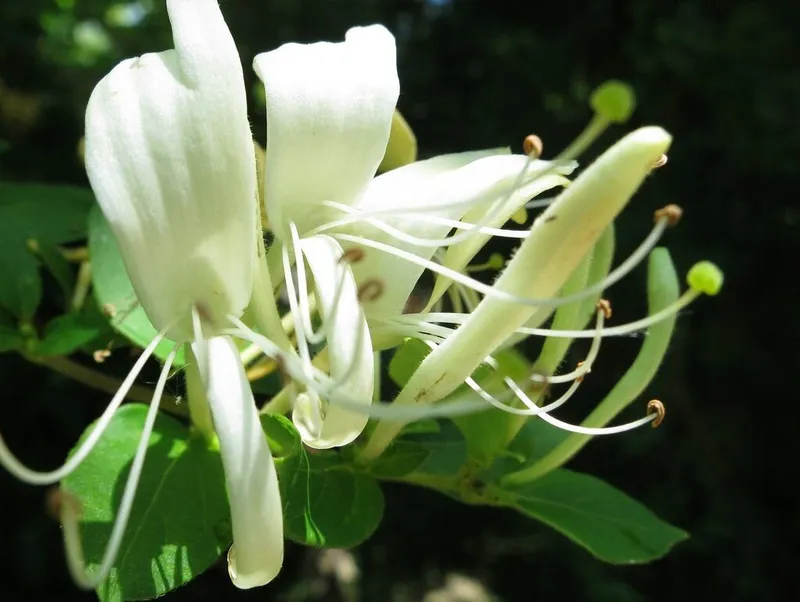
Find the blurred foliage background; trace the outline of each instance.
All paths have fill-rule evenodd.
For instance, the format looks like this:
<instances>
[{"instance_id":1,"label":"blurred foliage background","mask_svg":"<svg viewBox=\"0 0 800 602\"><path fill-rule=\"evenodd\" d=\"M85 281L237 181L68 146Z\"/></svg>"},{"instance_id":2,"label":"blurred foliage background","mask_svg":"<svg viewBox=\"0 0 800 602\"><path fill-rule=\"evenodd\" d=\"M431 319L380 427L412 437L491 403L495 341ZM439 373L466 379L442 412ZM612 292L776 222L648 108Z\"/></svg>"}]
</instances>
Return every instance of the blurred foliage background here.
<instances>
[{"instance_id":1,"label":"blurred foliage background","mask_svg":"<svg viewBox=\"0 0 800 602\"><path fill-rule=\"evenodd\" d=\"M726 287L718 298L703 300L681 315L666 364L648 393L665 401L669 415L663 427L594 441L571 465L618 486L693 536L662 561L643 567L604 566L558 535L508 511L471 508L414 487L388 486L386 519L374 538L353 552L358 571L355 598L337 590L324 574L331 558L294 545L288 549L285 570L273 586L235 593L220 565L167 600L397 601L446 600L429 593L454 573L477 578L499 600L665 601L718 599L730 602L789 599L796 582L800 523L794 487L798 449L794 383L800 328L794 273L799 259L800 207L797 201L800 91L800 4L779 1L579 0L568 4L489 0L221 0L245 65L258 53L289 41L338 40L349 26L381 21L397 36L401 85L400 107L418 136L422 156L509 144L517 149L528 132L542 136L547 157L566 145L590 117L586 98L593 87L612 76L634 84L639 102L632 125L660 123L676 136L667 167L659 171L618 222L618 259L622 259L650 229L652 210L673 201L685 208L684 221L665 240L682 271L702 257L716 261L726 271ZM85 104L94 84L120 59L172 46L163 1L67 0L0 1L0 196L3 181L87 184L76 150L82 131ZM105 406L106 397L9 354L0 356L0 428L10 447L31 464L43 468L59 464L86 424ZM76 591L66 572L58 526L44 512L45 490L21 485L0 470L0 601L93 600L95 594ZM609 343L567 417L580 418L623 372L641 342L633 337ZM640 270L610 291L616 323L645 313L644 272ZM251 114L256 137L264 142L264 114L254 93ZM589 152L591 156L624 131L617 127ZM125 358L110 359L108 369L125 368ZM246 69L249 87L256 89L254 74ZM576 344L575 359L585 350Z\"/></svg>"}]
</instances>

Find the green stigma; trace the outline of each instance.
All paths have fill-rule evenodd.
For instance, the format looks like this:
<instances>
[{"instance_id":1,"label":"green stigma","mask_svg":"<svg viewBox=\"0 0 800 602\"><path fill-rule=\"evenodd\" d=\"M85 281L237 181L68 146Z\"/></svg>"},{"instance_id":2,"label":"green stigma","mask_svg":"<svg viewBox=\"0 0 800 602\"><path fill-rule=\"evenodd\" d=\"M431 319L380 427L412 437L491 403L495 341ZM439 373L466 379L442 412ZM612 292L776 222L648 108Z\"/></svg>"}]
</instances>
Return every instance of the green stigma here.
<instances>
[{"instance_id":1,"label":"green stigma","mask_svg":"<svg viewBox=\"0 0 800 602\"><path fill-rule=\"evenodd\" d=\"M687 282L690 288L710 296L714 296L718 294L723 284L724 278L723 272L713 263L709 261L700 261L693 266L689 271L687 275Z\"/></svg>"},{"instance_id":2,"label":"green stigma","mask_svg":"<svg viewBox=\"0 0 800 602\"><path fill-rule=\"evenodd\" d=\"M615 123L623 123L627 121L635 109L636 103L635 93L630 85L618 80L608 80L594 90L590 98L590 105L596 113L610 122Z\"/></svg>"}]
</instances>

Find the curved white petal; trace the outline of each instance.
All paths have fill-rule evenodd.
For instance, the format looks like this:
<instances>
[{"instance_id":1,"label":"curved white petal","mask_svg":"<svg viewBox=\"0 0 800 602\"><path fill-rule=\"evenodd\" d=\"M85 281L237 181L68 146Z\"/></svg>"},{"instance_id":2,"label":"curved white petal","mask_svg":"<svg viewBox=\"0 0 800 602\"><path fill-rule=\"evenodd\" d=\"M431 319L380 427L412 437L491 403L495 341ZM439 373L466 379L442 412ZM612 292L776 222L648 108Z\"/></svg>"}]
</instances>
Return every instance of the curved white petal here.
<instances>
[{"instance_id":1,"label":"curved white petal","mask_svg":"<svg viewBox=\"0 0 800 602\"><path fill-rule=\"evenodd\" d=\"M386 150L393 113L399 93L394 38L384 27L377 26L349 29L344 43L288 44L254 58L254 69L265 85L267 118L267 158L265 170L265 203L270 222L277 235L287 241L286 225L290 220L296 224L301 235L330 219L329 210L319 207L319 201L328 200L353 205L372 178Z\"/></svg>"},{"instance_id":2,"label":"curved white petal","mask_svg":"<svg viewBox=\"0 0 800 602\"><path fill-rule=\"evenodd\" d=\"M339 244L330 237L320 235L301 240L301 247L313 276L320 310L327 329L327 349L331 378L341 381L337 389L351 399L363 400L364 404L371 404L374 382L374 358L369 330L358 296L358 290L348 263L339 260L343 252ZM313 403L320 403L313 394L295 405L295 422L307 445L320 449L346 445L358 437L366 425L369 417L364 413L355 413L336 405L334 391L323 415L320 429Z\"/></svg>"},{"instance_id":3,"label":"curved white petal","mask_svg":"<svg viewBox=\"0 0 800 602\"><path fill-rule=\"evenodd\" d=\"M229 337L214 337L207 341L208 358L208 373L204 375L205 389L219 442L224 469L232 522L233 542L228 558L230 578L237 587L245 589L267 584L277 576L283 561L283 516L275 466L263 431L250 387L236 347ZM192 344L194 353L202 353L201 345Z\"/></svg>"},{"instance_id":4,"label":"curved white petal","mask_svg":"<svg viewBox=\"0 0 800 602\"><path fill-rule=\"evenodd\" d=\"M480 217L496 203L508 195L527 161L525 155L509 155L502 149L492 150L440 156L391 171L374 179L357 208L367 212L393 208L404 209L403 213L381 217L383 221L399 230L417 237L439 239L445 237L450 230L450 226L409 217L403 214L432 215L458 220L469 210L473 216ZM363 305L368 315L389 315L400 313L422 272L422 267L381 251L368 248L363 261L352 266L358 282L374 278L384 283L384 291L380 297ZM342 228L350 233L389 244L430 260L437 248L399 240L373 226L361 223ZM520 203L541 187L536 181L538 175L549 166L544 162L535 162L527 171L520 187L507 204ZM454 207L433 211L428 208L449 204ZM473 236L482 243L486 239L476 232ZM571 165L564 168L567 173L573 169Z\"/></svg>"},{"instance_id":5,"label":"curved white petal","mask_svg":"<svg viewBox=\"0 0 800 602\"><path fill-rule=\"evenodd\" d=\"M194 303L211 323L229 313L240 315L250 298L256 245L257 191L252 139L246 111L246 97L241 66L236 48L215 0L169 0L168 5L176 49L122 61L95 87L88 104L86 116L86 165L91 185L118 241L127 270L142 306L157 329L162 329L179 314L186 317L169 331L170 338L184 341L191 337L189 309Z\"/></svg>"}]
</instances>

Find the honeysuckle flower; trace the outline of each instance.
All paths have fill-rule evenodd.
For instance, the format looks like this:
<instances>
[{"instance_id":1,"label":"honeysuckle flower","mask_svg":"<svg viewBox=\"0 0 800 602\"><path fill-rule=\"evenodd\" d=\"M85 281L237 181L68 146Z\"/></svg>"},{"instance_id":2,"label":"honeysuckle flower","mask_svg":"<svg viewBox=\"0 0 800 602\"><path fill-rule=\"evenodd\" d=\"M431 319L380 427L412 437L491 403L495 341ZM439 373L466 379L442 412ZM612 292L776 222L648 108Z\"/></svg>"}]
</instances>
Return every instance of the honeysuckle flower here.
<instances>
[{"instance_id":1,"label":"honeysuckle flower","mask_svg":"<svg viewBox=\"0 0 800 602\"><path fill-rule=\"evenodd\" d=\"M166 337L176 344L165 362L102 564L91 576L85 574L76 516L69 503L61 506L69 565L78 584L93 588L105 579L115 560L130 513L158 404L178 346L189 343L210 412L224 465L234 542L228 554L230 576L237 586L245 589L270 582L280 570L283 556L282 512L274 464L237 348L226 332L243 313L251 297L258 247L256 172L242 70L236 47L215 0L167 0L175 49L123 61L94 88L86 113L85 161L89 178L99 204L115 236L137 297L159 334L145 350L86 440L60 469L42 474L25 468L3 447L3 463L23 481L42 484L57 482L73 471L93 448L157 344Z\"/></svg>"},{"instance_id":2,"label":"honeysuckle flower","mask_svg":"<svg viewBox=\"0 0 800 602\"><path fill-rule=\"evenodd\" d=\"M386 148L399 89L393 36L380 25L349 30L343 43L289 44L254 58L254 69L265 85L267 128L264 199L266 212L276 239L270 252L273 285L286 281L289 304L294 320L298 351L307 388L296 397L292 415L306 445L322 448L345 445L355 439L365 427L370 410L355 411L344 402L369 404L373 397L374 351L397 344L406 332L386 318L400 315L420 276L437 250L461 242L468 243L497 231L493 221L506 222L506 215L540 192L567 182L563 175L572 171L573 164L553 165L500 149L446 155L414 163L374 177ZM309 346L326 339L330 372L321 383L315 372ZM313 277L317 308L322 325L317 333L312 330L305 267ZM464 229L461 235L445 237L453 227ZM462 216L469 212L476 223L460 222ZM258 296L273 292L255 290L254 304L259 305Z\"/></svg>"},{"instance_id":3,"label":"honeysuckle flower","mask_svg":"<svg viewBox=\"0 0 800 602\"><path fill-rule=\"evenodd\" d=\"M574 294L558 297L559 291L652 170L662 164L672 137L660 127L644 127L626 136L608 150L559 195L551 205L535 220L528 236L492 286L485 285L457 272L451 274L453 279L483 294L483 298L469 315L440 313L401 317L395 320L420 329L432 349L394 401L395 406L432 403L443 398L465 382L493 406L516 414L538 416L559 427L589 435L619 432L656 420L659 414L654 412L630 424L604 428L581 428L556 419L548 413L569 399L596 358L602 337L635 332L674 314L702 293L716 294L722 279L711 264L689 274L690 290L674 304L646 319L618 327L604 329L604 322L610 315L610 308L605 301L598 305L596 328L590 331L556 331L539 328L554 308L578 301L599 293L625 275L649 253L668 224L679 217L680 211L676 206L657 212L654 231L629 258L599 282ZM556 377L530 377L533 382L550 383L572 382L570 389L560 398L544 407L537 406L516 382L507 377L503 379L509 390L525 407L510 406L480 388L470 376L483 362L496 367L491 354L519 333L569 337L591 336L594 340L586 360L575 371ZM382 452L404 423L395 421L379 423L361 454L361 459L370 459ZM461 265L473 254L456 251L450 263ZM456 330L442 327L442 323L460 324Z\"/></svg>"}]
</instances>

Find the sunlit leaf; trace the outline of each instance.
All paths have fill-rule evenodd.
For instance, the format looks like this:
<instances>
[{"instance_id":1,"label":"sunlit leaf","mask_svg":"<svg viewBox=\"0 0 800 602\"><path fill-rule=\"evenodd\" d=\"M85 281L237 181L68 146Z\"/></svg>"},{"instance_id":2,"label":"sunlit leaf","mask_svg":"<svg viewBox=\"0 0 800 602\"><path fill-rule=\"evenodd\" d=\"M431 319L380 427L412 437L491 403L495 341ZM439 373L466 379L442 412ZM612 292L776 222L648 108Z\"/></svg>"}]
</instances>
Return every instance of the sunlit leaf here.
<instances>
[{"instance_id":1,"label":"sunlit leaf","mask_svg":"<svg viewBox=\"0 0 800 602\"><path fill-rule=\"evenodd\" d=\"M199 575L216 561L232 541L228 506L221 460L217 452L210 450L202 437L190 436L188 428L161 413L157 419L129 523L119 555L108 579L97 590L100 599L105 602L154 598L174 589ZM96 570L107 544L122 492L141 433L148 408L140 404L128 404L119 409L104 436L80 467L64 481L64 486L79 498L83 506L82 531L89 570Z\"/></svg>"}]
</instances>

